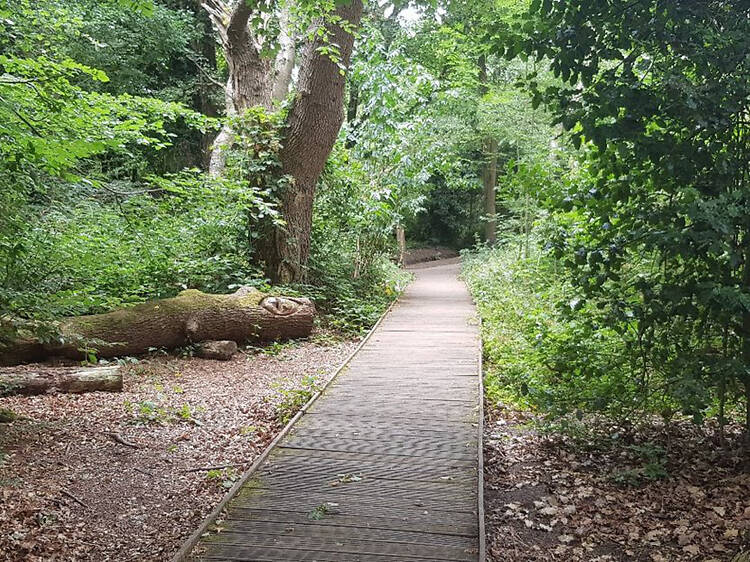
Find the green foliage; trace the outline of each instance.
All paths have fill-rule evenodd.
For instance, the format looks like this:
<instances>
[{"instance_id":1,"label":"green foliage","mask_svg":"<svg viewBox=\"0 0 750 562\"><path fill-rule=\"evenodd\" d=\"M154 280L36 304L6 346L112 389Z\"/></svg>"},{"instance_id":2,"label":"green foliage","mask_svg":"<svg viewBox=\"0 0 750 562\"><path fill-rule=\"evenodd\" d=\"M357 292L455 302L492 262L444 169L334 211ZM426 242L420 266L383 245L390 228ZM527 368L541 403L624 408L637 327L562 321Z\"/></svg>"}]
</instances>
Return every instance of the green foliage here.
<instances>
[{"instance_id":1,"label":"green foliage","mask_svg":"<svg viewBox=\"0 0 750 562\"><path fill-rule=\"evenodd\" d=\"M308 519L313 521L317 521L321 520L328 514L330 510L330 506L335 505L330 503L325 503L317 506L308 514Z\"/></svg>"},{"instance_id":2,"label":"green foliage","mask_svg":"<svg viewBox=\"0 0 750 562\"><path fill-rule=\"evenodd\" d=\"M186 288L195 288L211 292L227 292L239 285L263 282L259 270L251 263L247 224L248 213L273 212L264 200L264 194L227 179L213 180L192 170L165 178L153 178L149 192L117 192L80 185L71 197L66 184L52 191L38 204L26 201L9 210L18 218L12 229L0 232L0 272L0 308L18 316L45 318L105 311L118 306L171 296Z\"/></svg>"},{"instance_id":3,"label":"green foliage","mask_svg":"<svg viewBox=\"0 0 750 562\"><path fill-rule=\"evenodd\" d=\"M281 424L287 424L300 410L320 389L317 378L312 376L307 376L302 379L300 386L291 388L284 383L274 384L277 394L276 400L278 401L275 407L277 421Z\"/></svg>"},{"instance_id":4,"label":"green foliage","mask_svg":"<svg viewBox=\"0 0 750 562\"><path fill-rule=\"evenodd\" d=\"M17 414L11 410L7 408L0 408L0 424L5 423L10 423L14 421L18 418ZM0 465L2 460L0 457Z\"/></svg>"},{"instance_id":5,"label":"green foliage","mask_svg":"<svg viewBox=\"0 0 750 562\"><path fill-rule=\"evenodd\" d=\"M184 422L196 425L201 425L200 421L194 416L198 413L204 410L200 407L194 408L189 404L185 403L179 407L167 405L163 405L158 402L147 400L132 402L127 399L124 403L124 407L126 411L131 417L130 422L136 425L165 425L172 423Z\"/></svg>"},{"instance_id":6,"label":"green foliage","mask_svg":"<svg viewBox=\"0 0 750 562\"><path fill-rule=\"evenodd\" d=\"M229 467L231 468L217 469L211 469L206 472L205 479L209 482L214 482L224 490L228 490L232 488L237 480L241 477L235 468Z\"/></svg>"},{"instance_id":7,"label":"green foliage","mask_svg":"<svg viewBox=\"0 0 750 562\"><path fill-rule=\"evenodd\" d=\"M646 482L664 479L668 477L668 473L666 467L666 451L661 447L648 442L647 444L626 446L623 450L637 461L640 461L640 466L616 472L611 477L613 481L621 485L628 486L637 486Z\"/></svg>"},{"instance_id":8,"label":"green foliage","mask_svg":"<svg viewBox=\"0 0 750 562\"><path fill-rule=\"evenodd\" d=\"M557 255L569 270L576 289L579 306L600 311L586 318L596 318L597 331L616 337L624 344L623 354L630 360L643 396L663 395L676 402L680 410L700 424L718 398L720 410L743 399L750 402L750 251L750 201L748 194L750 68L746 57L750 44L748 8L744 2L637 3L624 7L587 1L556 3L535 2L528 23L509 51L521 49L540 58L546 57L560 83L541 85L532 74L527 81L537 103L545 103L576 145L585 147L584 171L556 203L570 212L551 241Z\"/></svg>"},{"instance_id":9,"label":"green foliage","mask_svg":"<svg viewBox=\"0 0 750 562\"><path fill-rule=\"evenodd\" d=\"M310 285L299 289L302 293L313 297L318 308L327 314L327 324L347 332L361 332L367 330L406 286L409 276L392 263L391 256L395 250L394 229L399 220L398 204L390 191L373 188L361 163L351 157L351 153L341 146L336 146L324 174L316 198L313 216L313 231L309 275Z\"/></svg>"}]
</instances>

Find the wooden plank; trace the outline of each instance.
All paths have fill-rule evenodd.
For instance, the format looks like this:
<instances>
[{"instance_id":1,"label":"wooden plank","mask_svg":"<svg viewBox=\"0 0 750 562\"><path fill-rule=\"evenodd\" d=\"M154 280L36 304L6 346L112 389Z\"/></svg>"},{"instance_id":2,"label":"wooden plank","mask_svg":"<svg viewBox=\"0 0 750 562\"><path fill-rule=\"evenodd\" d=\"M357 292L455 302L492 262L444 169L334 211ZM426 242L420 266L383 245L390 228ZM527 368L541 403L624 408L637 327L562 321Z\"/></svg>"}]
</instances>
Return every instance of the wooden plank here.
<instances>
[{"instance_id":1,"label":"wooden plank","mask_svg":"<svg viewBox=\"0 0 750 562\"><path fill-rule=\"evenodd\" d=\"M318 553L327 559L350 560L366 556L370 559L384 558L390 561L394 557L422 560L438 560L467 562L477 558L477 545L472 545L465 547L437 546L406 543L359 540L348 538L332 539L320 537L271 536L245 532L234 533L230 529L215 538L215 546L209 551L212 556L227 560L234 559L245 560L281 551L285 553L288 560L310 560L309 553Z\"/></svg>"},{"instance_id":2,"label":"wooden plank","mask_svg":"<svg viewBox=\"0 0 750 562\"><path fill-rule=\"evenodd\" d=\"M475 492L469 485L466 489L468 501L449 503L421 498L394 497L353 495L348 496L340 494L330 488L296 493L277 488L268 489L250 488L245 486L235 497L230 507L235 510L250 507L261 509L289 511L301 511L309 514L319 507L325 505L330 513L389 517L394 515L400 517L422 516L428 513L440 520L449 521L465 514L476 515L476 506L472 501Z\"/></svg>"},{"instance_id":3,"label":"wooden plank","mask_svg":"<svg viewBox=\"0 0 750 562\"><path fill-rule=\"evenodd\" d=\"M467 495L476 496L477 491L472 489L470 481L457 482L450 480L435 482L386 480L369 477L365 472L332 474L334 473L279 474L267 473L259 475L259 479L248 482L247 487L251 489L282 490L287 492L300 494L312 489L327 490L333 496L346 496L354 498L361 496L379 496L383 498L393 498L411 501L427 500L433 502L442 502L442 505L461 504Z\"/></svg>"},{"instance_id":4,"label":"wooden plank","mask_svg":"<svg viewBox=\"0 0 750 562\"><path fill-rule=\"evenodd\" d=\"M324 537L338 540L347 539L405 543L418 545L447 546L465 549L473 547L476 541L471 537L420 532L337 526L333 525L319 524L315 521L309 520L304 523L293 524L283 523L232 520L226 523L222 523L222 533L229 532L247 532L278 536L311 537Z\"/></svg>"},{"instance_id":5,"label":"wooden plank","mask_svg":"<svg viewBox=\"0 0 750 562\"><path fill-rule=\"evenodd\" d=\"M476 458L476 442L455 442L445 441L439 442L416 438L403 438L396 442L381 440L371 440L321 437L317 436L309 437L292 436L279 446L283 448L291 448L317 450L337 451L424 458L443 458L471 460Z\"/></svg>"},{"instance_id":6,"label":"wooden plank","mask_svg":"<svg viewBox=\"0 0 750 562\"><path fill-rule=\"evenodd\" d=\"M432 517L429 513L425 516L400 517L392 513L386 517L375 515L371 515L331 513L315 523L322 525L344 526L362 529L396 530L434 534L442 534L462 536L473 538L477 537L478 525L475 517L471 517L468 521L458 521L452 518L448 520ZM294 525L310 522L310 511L286 510L272 510L256 508L242 508L233 511L226 521L241 520L252 522L273 522Z\"/></svg>"}]
</instances>

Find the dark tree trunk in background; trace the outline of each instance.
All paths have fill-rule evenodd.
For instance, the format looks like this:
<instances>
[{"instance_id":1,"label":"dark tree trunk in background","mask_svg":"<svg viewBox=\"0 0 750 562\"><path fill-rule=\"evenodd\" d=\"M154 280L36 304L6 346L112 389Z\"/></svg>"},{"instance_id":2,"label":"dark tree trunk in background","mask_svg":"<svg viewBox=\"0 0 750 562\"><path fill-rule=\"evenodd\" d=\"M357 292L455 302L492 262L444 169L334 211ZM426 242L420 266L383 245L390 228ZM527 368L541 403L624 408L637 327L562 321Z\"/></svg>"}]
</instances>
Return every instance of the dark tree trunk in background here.
<instances>
[{"instance_id":1,"label":"dark tree trunk in background","mask_svg":"<svg viewBox=\"0 0 750 562\"><path fill-rule=\"evenodd\" d=\"M201 9L200 4L196 2L195 7L196 16L203 24L204 30L195 49L206 63L207 68L201 72L200 83L198 87L196 105L198 110L204 115L211 117L217 117L220 111L214 100L214 94L217 86L213 80L205 74L216 68L217 64L216 57L216 44L210 20L207 13ZM202 167L207 170L210 164L211 148L216 137L213 131L202 134L201 143ZM201 60L195 63L200 64Z\"/></svg>"},{"instance_id":2,"label":"dark tree trunk in background","mask_svg":"<svg viewBox=\"0 0 750 562\"><path fill-rule=\"evenodd\" d=\"M310 248L312 213L316 184L338 135L344 116L345 75L341 69L349 66L354 40L353 34L336 24L326 24L330 44L339 45L339 65L318 50L324 43L317 37L306 45L300 69L295 99L287 121L284 144L280 153L283 174L293 177L293 182L281 196L281 212L286 224L282 227L272 227L266 231L258 247L258 255L264 261L267 275L276 283L298 282L305 280ZM337 8L334 15L349 23L354 30L358 27L363 9L363 0L354 0Z\"/></svg>"},{"instance_id":3,"label":"dark tree trunk in background","mask_svg":"<svg viewBox=\"0 0 750 562\"><path fill-rule=\"evenodd\" d=\"M349 84L349 98L347 108L346 121L348 125L348 136L346 140L346 148L349 149L353 148L356 144L356 131L354 127L357 119L359 106L359 85L352 81Z\"/></svg>"},{"instance_id":4,"label":"dark tree trunk in background","mask_svg":"<svg viewBox=\"0 0 750 562\"><path fill-rule=\"evenodd\" d=\"M741 333L742 337L742 361L746 369L750 369L750 311L744 310L742 317ZM745 233L743 242L744 248L744 261L742 273L742 286L745 291L750 291L750 233ZM750 375L745 374L742 380L745 390L746 412L745 429L746 433L745 438L747 445L750 446Z\"/></svg>"}]
</instances>

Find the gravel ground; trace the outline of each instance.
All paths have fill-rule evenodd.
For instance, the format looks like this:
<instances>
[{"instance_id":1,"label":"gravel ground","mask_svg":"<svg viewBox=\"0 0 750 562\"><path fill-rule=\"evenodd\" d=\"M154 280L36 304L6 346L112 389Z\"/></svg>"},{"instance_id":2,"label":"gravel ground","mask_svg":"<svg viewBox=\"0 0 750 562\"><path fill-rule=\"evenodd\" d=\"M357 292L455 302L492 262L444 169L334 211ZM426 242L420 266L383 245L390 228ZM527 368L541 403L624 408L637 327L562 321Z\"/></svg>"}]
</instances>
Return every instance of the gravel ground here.
<instances>
[{"instance_id":1,"label":"gravel ground","mask_svg":"<svg viewBox=\"0 0 750 562\"><path fill-rule=\"evenodd\" d=\"M168 560L237 479L282 428L278 413L311 375L322 385L357 344L350 341L324 346L310 342L273 346L264 353L240 353L228 363L192 358L161 357L144 360L124 368L124 392L0 398L0 407L10 408L21 417L10 424L0 425L0 561L149 561Z\"/></svg>"}]
</instances>

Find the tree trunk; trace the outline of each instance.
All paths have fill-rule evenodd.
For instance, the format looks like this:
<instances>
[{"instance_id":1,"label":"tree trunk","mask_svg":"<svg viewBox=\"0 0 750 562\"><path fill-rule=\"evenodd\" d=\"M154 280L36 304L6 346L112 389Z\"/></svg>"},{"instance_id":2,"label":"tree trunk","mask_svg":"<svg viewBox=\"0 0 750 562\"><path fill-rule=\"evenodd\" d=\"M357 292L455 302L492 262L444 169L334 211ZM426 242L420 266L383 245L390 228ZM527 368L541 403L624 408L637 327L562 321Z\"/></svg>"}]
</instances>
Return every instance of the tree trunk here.
<instances>
[{"instance_id":1,"label":"tree trunk","mask_svg":"<svg viewBox=\"0 0 750 562\"><path fill-rule=\"evenodd\" d=\"M487 138L484 142L484 156L485 160L482 165L482 174L485 226L485 240L489 246L494 246L497 240L496 199L497 165L497 158L498 142L493 138Z\"/></svg>"},{"instance_id":2,"label":"tree trunk","mask_svg":"<svg viewBox=\"0 0 750 562\"><path fill-rule=\"evenodd\" d=\"M295 39L292 34L291 29L289 6L287 5L283 7L279 17L279 51L275 63L275 76L272 91L272 100L276 102L281 102L287 97L292 79L296 53L295 46Z\"/></svg>"},{"instance_id":3,"label":"tree trunk","mask_svg":"<svg viewBox=\"0 0 750 562\"><path fill-rule=\"evenodd\" d=\"M34 395L54 393L81 393L97 391L110 392L121 392L123 387L123 381L118 367L84 369L68 373L49 375L38 373L22 373L0 374L0 394L5 395L21 394L26 395Z\"/></svg>"},{"instance_id":4,"label":"tree trunk","mask_svg":"<svg viewBox=\"0 0 750 562\"><path fill-rule=\"evenodd\" d=\"M742 315L741 333L742 335L742 361L745 367L746 372L742 378L745 390L746 411L745 428L745 441L750 446L750 375L746 373L750 365L750 311L745 309ZM743 288L746 292L750 292L750 231L744 236L744 260L742 280L742 284Z\"/></svg>"},{"instance_id":5,"label":"tree trunk","mask_svg":"<svg viewBox=\"0 0 750 562\"><path fill-rule=\"evenodd\" d=\"M355 127L357 119L359 106L359 85L352 80L349 84L349 99L347 107L346 119L348 132L345 145L348 150L352 148L357 144L356 135L356 131Z\"/></svg>"},{"instance_id":6,"label":"tree trunk","mask_svg":"<svg viewBox=\"0 0 750 562\"><path fill-rule=\"evenodd\" d=\"M259 106L272 110L273 59L262 55L262 47L250 31L248 24L250 17L255 15L255 9L243 0L235 3L231 6L222 0L208 0L202 4L208 13L221 40L228 69L228 77L225 96L227 117L237 116L250 107ZM215 177L222 175L225 166L227 149L232 145L234 137L229 123L225 123L213 144L208 173Z\"/></svg>"},{"instance_id":7,"label":"tree trunk","mask_svg":"<svg viewBox=\"0 0 750 562\"><path fill-rule=\"evenodd\" d=\"M265 262L266 272L273 281L283 283L304 281L307 273L306 268L309 256L313 203L316 185L342 125L345 88L345 74L342 68L348 68L355 38L349 29L358 27L363 9L362 0L353 0L337 7L334 14L334 20L349 22L346 29L335 23L326 23L327 44L318 34L306 46L300 69L296 96L288 118L284 145L280 153L283 174L293 177L292 183L281 196L280 211L286 223L283 227L269 227L258 246L259 257ZM319 48L326 44L337 45L339 50L338 62L334 62L331 57Z\"/></svg>"},{"instance_id":8,"label":"tree trunk","mask_svg":"<svg viewBox=\"0 0 750 562\"><path fill-rule=\"evenodd\" d=\"M403 226L398 226L396 229L396 234L399 253L398 263L402 266L405 264L406 246L406 241L405 230Z\"/></svg>"},{"instance_id":9,"label":"tree trunk","mask_svg":"<svg viewBox=\"0 0 750 562\"><path fill-rule=\"evenodd\" d=\"M272 108L271 88L272 60L258 56L251 44L240 44L225 51L229 72L226 88L226 114L228 118L236 117L250 107L261 106L269 110ZM209 174L216 178L223 174L226 162L226 151L233 145L234 137L229 123L225 123L213 144L209 167Z\"/></svg>"},{"instance_id":10,"label":"tree trunk","mask_svg":"<svg viewBox=\"0 0 750 562\"><path fill-rule=\"evenodd\" d=\"M86 359L89 352L94 352L98 358L143 354L155 348L172 349L194 343L217 340L230 340L240 343L250 340L270 340L308 336L312 330L315 308L310 299L298 298L270 297L250 287L244 287L230 295L213 295L194 290L184 291L174 298L150 302L105 314L76 317L63 320L59 327L63 343L42 343L31 340L16 341L0 353L0 364L13 364L38 360L48 356L64 356L76 359Z\"/></svg>"},{"instance_id":11,"label":"tree trunk","mask_svg":"<svg viewBox=\"0 0 750 562\"><path fill-rule=\"evenodd\" d=\"M496 195L498 142L493 136L486 136L483 141L483 158L481 168L481 174L483 187L484 227L484 238L486 243L491 246L496 245L496 230L497 226L496 215ZM489 91L489 80L487 70L487 57L483 53L478 59L479 75L479 96L486 96Z\"/></svg>"}]
</instances>

